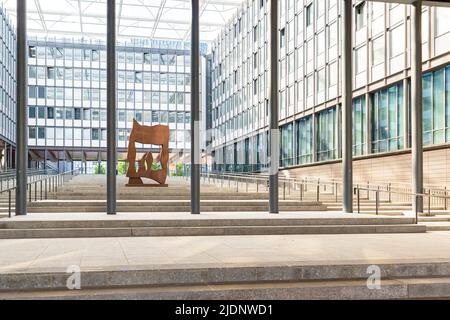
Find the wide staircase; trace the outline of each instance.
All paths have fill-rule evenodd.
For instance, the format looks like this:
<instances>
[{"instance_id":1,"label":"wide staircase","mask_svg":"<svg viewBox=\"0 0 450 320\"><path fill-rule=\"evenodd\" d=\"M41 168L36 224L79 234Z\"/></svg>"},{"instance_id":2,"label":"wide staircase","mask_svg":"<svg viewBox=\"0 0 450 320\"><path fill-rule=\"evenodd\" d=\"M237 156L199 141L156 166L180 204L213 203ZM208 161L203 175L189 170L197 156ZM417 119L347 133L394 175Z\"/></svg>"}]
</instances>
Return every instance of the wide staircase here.
<instances>
[{"instance_id":1,"label":"wide staircase","mask_svg":"<svg viewBox=\"0 0 450 320\"><path fill-rule=\"evenodd\" d=\"M190 187L188 181L182 178L172 178L168 180L169 187L126 187L127 179L120 175L117 179L117 212L190 212ZM29 213L49 213L106 212L106 177L101 175L77 175L56 191L49 194L49 199L29 203ZM201 212L268 212L268 194L260 192L246 192L232 187L203 184L201 190ZM288 212L297 211L323 211L327 208L319 201L312 199L305 199L301 200L292 197L280 200L280 210Z\"/></svg>"}]
</instances>

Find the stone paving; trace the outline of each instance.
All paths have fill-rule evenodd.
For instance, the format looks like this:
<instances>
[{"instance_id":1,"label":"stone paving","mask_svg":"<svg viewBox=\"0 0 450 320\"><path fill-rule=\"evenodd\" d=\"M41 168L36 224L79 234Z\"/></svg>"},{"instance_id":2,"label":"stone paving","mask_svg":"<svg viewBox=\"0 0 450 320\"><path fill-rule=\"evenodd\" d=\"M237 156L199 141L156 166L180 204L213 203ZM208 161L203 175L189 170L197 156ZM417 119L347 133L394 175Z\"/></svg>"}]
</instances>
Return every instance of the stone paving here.
<instances>
[{"instance_id":1,"label":"stone paving","mask_svg":"<svg viewBox=\"0 0 450 320\"><path fill-rule=\"evenodd\" d=\"M240 266L282 264L358 264L430 262L450 262L450 232L431 232L424 234L307 235L265 236L236 236L133 238L34 239L26 240L0 240L0 273L65 271L70 264L79 266L84 270L117 270L133 268L153 268L157 267L178 268L185 266L208 267Z\"/></svg>"}]
</instances>

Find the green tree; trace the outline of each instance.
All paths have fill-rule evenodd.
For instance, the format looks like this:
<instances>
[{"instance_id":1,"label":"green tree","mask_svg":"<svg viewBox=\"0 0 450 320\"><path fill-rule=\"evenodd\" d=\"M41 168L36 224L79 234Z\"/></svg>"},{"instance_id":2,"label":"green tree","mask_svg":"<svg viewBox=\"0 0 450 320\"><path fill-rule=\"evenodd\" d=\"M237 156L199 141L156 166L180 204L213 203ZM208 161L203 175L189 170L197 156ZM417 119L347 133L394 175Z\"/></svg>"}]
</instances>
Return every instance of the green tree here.
<instances>
[{"instance_id":1,"label":"green tree","mask_svg":"<svg viewBox=\"0 0 450 320\"><path fill-rule=\"evenodd\" d=\"M96 164L95 167L95 174L105 174L105 168L103 164Z\"/></svg>"},{"instance_id":2,"label":"green tree","mask_svg":"<svg viewBox=\"0 0 450 320\"><path fill-rule=\"evenodd\" d=\"M129 165L128 166L128 162L119 162L118 165L118 174L121 175L125 175L127 173Z\"/></svg>"}]
</instances>

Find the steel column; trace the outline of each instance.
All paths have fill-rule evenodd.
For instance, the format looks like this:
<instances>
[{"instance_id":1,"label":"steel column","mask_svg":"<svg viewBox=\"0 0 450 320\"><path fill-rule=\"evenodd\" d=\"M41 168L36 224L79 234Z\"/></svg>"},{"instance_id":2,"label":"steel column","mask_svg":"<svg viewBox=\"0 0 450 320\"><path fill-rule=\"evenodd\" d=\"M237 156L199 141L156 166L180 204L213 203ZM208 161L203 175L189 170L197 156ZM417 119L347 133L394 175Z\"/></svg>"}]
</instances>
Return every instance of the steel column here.
<instances>
[{"instance_id":1,"label":"steel column","mask_svg":"<svg viewBox=\"0 0 450 320\"><path fill-rule=\"evenodd\" d=\"M117 156L116 135L116 55L116 0L108 0L107 5L107 87L107 99L108 103L107 112L107 214L112 215L116 214L116 160Z\"/></svg>"},{"instance_id":2,"label":"steel column","mask_svg":"<svg viewBox=\"0 0 450 320\"><path fill-rule=\"evenodd\" d=\"M279 158L279 153L280 149L279 142L279 130L278 107L278 57L279 47L278 14L278 0L270 0L270 30L269 34L270 40L270 50L269 54L270 64L270 71L269 92L270 98L269 102L270 106L270 130L269 134L270 146L269 188L269 211L271 214L275 214L279 213L278 193Z\"/></svg>"},{"instance_id":3,"label":"steel column","mask_svg":"<svg viewBox=\"0 0 450 320\"><path fill-rule=\"evenodd\" d=\"M348 213L353 213L353 175L352 160L353 155L352 122L352 66L352 36L353 32L352 25L352 0L343 0L343 62L342 107L342 151L343 173L343 212Z\"/></svg>"},{"instance_id":4,"label":"steel column","mask_svg":"<svg viewBox=\"0 0 450 320\"><path fill-rule=\"evenodd\" d=\"M26 0L17 0L17 83L17 87L16 136L16 181L17 185L16 190L16 215L27 215L27 201L26 197L27 187L27 138L26 134L27 130L27 124L26 113L28 92L27 91L27 12Z\"/></svg>"},{"instance_id":5,"label":"steel column","mask_svg":"<svg viewBox=\"0 0 450 320\"><path fill-rule=\"evenodd\" d=\"M200 86L199 69L200 63L199 40L200 35L199 30L199 0L191 0L192 7L191 34L191 214L200 214L200 108L199 93Z\"/></svg>"},{"instance_id":6,"label":"steel column","mask_svg":"<svg viewBox=\"0 0 450 320\"><path fill-rule=\"evenodd\" d=\"M412 134L411 138L412 152L412 179L413 193L419 194L423 194L423 147L422 108L422 38L421 34L422 22L422 0L416 0L411 5L411 127ZM423 197L413 197L413 212L423 213Z\"/></svg>"}]
</instances>

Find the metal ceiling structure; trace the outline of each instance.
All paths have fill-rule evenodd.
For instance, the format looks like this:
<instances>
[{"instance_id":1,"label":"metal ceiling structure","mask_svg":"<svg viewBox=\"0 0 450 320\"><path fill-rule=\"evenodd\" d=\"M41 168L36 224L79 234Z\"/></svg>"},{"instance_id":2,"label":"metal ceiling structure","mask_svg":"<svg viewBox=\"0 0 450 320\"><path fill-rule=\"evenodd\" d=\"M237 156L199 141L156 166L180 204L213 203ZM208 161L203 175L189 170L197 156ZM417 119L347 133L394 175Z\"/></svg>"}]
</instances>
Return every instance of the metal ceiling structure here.
<instances>
[{"instance_id":1,"label":"metal ceiling structure","mask_svg":"<svg viewBox=\"0 0 450 320\"><path fill-rule=\"evenodd\" d=\"M189 41L191 24L191 0L117 0L117 32L118 40L124 40L132 38L142 38ZM83 37L94 39L106 39L106 0L28 0L28 32L33 35L40 36ZM223 27L242 5L243 0L200 0L200 38L203 43L213 41ZM16 0L3 0L3 5L14 24L16 17Z\"/></svg>"}]
</instances>

